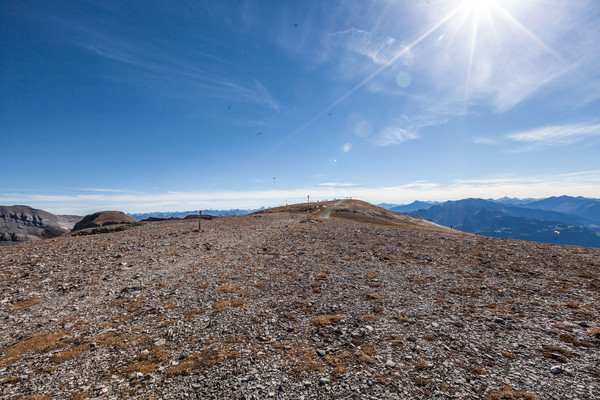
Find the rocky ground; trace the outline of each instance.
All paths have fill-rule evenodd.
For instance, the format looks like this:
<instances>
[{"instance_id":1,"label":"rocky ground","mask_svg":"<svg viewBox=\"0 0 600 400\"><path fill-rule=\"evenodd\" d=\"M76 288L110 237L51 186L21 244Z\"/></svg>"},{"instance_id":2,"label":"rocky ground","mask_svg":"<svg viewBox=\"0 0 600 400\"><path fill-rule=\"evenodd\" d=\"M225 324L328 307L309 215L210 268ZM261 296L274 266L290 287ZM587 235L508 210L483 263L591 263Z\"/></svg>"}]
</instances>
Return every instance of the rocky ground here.
<instances>
[{"instance_id":1,"label":"rocky ground","mask_svg":"<svg viewBox=\"0 0 600 400\"><path fill-rule=\"evenodd\" d=\"M0 249L0 397L4 399L179 399L183 398L286 399L346 398L367 399L474 398L497 399L600 399L600 250L486 238L457 232L412 219L384 222L384 218L357 212L349 205L328 203L328 214L313 208L309 221L303 213L266 213L202 221L201 233L197 221L152 222L119 232L86 236L67 236Z\"/></svg>"}]
</instances>

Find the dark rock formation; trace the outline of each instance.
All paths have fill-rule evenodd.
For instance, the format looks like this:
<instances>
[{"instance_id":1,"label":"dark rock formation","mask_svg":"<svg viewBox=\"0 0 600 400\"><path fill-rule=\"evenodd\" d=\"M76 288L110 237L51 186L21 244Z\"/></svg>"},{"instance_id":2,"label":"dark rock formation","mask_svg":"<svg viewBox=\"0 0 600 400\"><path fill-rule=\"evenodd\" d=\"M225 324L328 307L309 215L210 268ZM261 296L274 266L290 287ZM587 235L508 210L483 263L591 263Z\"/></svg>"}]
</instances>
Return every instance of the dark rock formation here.
<instances>
[{"instance_id":1,"label":"dark rock formation","mask_svg":"<svg viewBox=\"0 0 600 400\"><path fill-rule=\"evenodd\" d=\"M82 217L76 216L60 216L41 210L22 205L16 205L12 206L0 206L0 245L7 245L22 242L36 241L61 235L70 231L75 224Z\"/></svg>"}]
</instances>

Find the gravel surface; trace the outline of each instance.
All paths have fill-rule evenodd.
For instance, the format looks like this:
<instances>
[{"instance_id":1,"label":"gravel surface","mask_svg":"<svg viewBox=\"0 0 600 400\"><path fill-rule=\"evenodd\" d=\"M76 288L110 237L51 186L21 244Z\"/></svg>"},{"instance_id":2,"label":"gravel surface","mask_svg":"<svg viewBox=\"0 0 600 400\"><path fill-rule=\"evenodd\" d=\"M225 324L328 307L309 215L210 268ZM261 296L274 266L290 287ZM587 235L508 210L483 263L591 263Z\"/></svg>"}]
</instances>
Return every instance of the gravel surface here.
<instances>
[{"instance_id":1,"label":"gravel surface","mask_svg":"<svg viewBox=\"0 0 600 400\"><path fill-rule=\"evenodd\" d=\"M600 399L600 250L486 238L458 232L411 218L385 222L385 212L376 218L353 203L328 203L312 211L309 219L301 213L265 213L205 220L199 233L197 221L150 222L125 231L86 236L66 236L0 249L0 398L4 399L179 399L184 398L231 399L421 399L474 398L497 399Z\"/></svg>"}]
</instances>

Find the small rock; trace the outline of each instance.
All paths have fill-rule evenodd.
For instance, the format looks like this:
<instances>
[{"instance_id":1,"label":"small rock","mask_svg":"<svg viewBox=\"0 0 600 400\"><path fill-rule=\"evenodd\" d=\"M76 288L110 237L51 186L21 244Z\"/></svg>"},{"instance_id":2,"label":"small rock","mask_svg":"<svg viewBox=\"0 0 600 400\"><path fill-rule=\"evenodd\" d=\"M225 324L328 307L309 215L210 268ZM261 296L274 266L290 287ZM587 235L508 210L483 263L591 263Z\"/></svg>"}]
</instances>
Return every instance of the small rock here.
<instances>
[{"instance_id":1,"label":"small rock","mask_svg":"<svg viewBox=\"0 0 600 400\"><path fill-rule=\"evenodd\" d=\"M565 371L564 370L560 365L554 365L556 366L552 366L550 370L552 374L560 374Z\"/></svg>"},{"instance_id":2,"label":"small rock","mask_svg":"<svg viewBox=\"0 0 600 400\"><path fill-rule=\"evenodd\" d=\"M321 385L325 385L329 384L330 381L329 378L323 377L321 379L320 377L319 384Z\"/></svg>"}]
</instances>

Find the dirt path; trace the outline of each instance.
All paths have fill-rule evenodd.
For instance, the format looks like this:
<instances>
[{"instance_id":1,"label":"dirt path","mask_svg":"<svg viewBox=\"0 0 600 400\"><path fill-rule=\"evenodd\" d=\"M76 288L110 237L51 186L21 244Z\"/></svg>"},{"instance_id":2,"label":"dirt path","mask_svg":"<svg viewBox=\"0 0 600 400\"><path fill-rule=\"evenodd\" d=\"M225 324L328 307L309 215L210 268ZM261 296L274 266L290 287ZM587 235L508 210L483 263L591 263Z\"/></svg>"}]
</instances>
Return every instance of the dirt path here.
<instances>
[{"instance_id":1,"label":"dirt path","mask_svg":"<svg viewBox=\"0 0 600 400\"><path fill-rule=\"evenodd\" d=\"M322 218L329 219L331 212L344 201L342 200L338 200L338 201L334 203L331 207L327 208L321 215Z\"/></svg>"}]
</instances>

